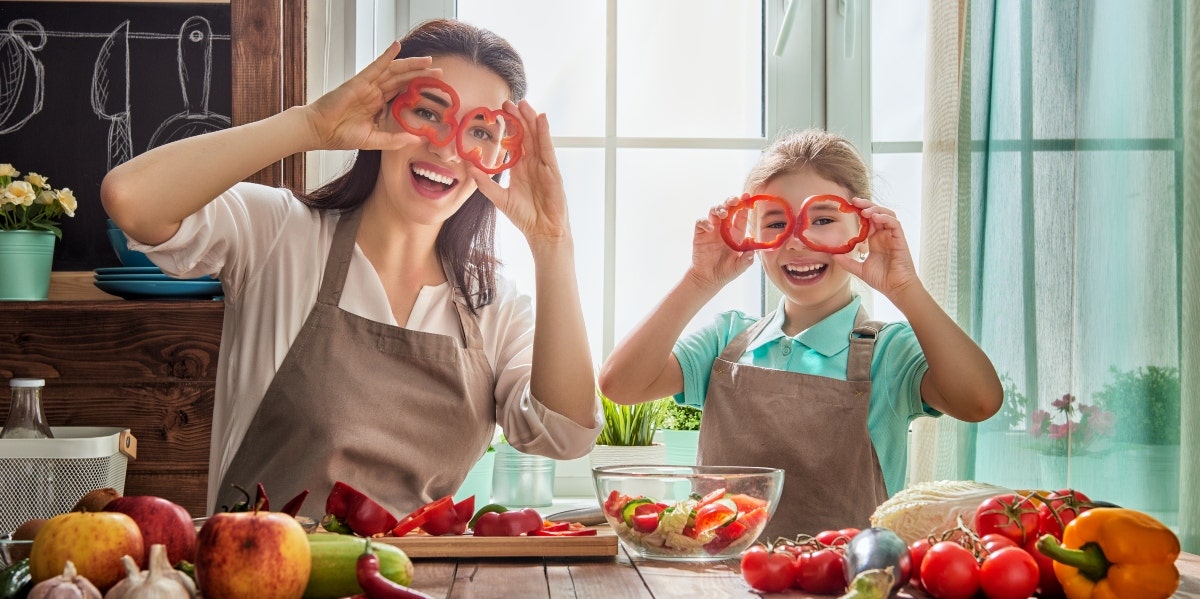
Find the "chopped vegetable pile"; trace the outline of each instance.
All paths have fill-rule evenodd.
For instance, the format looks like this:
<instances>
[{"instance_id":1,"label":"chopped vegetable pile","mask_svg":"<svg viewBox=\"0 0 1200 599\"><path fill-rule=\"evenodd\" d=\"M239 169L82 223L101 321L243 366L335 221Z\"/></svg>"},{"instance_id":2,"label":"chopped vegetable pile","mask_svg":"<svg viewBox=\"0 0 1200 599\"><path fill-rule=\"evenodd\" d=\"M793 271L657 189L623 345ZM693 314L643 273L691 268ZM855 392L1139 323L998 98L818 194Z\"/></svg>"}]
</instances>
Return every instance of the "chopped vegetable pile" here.
<instances>
[{"instance_id":1,"label":"chopped vegetable pile","mask_svg":"<svg viewBox=\"0 0 1200 599\"><path fill-rule=\"evenodd\" d=\"M604 511L609 522L621 538L638 545L655 554L677 556L716 555L731 549L740 550L754 541L768 521L767 501L742 494L729 494L722 488L702 496L695 494L674 504L668 504L643 496L626 496L614 490L604 502Z\"/></svg>"}]
</instances>

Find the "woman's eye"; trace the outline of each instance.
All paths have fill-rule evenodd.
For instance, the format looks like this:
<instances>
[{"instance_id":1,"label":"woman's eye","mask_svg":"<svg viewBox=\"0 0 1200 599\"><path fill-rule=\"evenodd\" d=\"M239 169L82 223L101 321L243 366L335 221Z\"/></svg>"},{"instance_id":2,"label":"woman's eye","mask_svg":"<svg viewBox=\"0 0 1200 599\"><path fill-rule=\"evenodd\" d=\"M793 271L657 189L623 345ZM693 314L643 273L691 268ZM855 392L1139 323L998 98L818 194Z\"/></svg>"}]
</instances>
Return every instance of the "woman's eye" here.
<instances>
[{"instance_id":1,"label":"woman's eye","mask_svg":"<svg viewBox=\"0 0 1200 599\"><path fill-rule=\"evenodd\" d=\"M476 139L482 141L489 142L495 139L495 136L492 132L485 128L479 127L475 127L470 130L469 134Z\"/></svg>"},{"instance_id":2,"label":"woman's eye","mask_svg":"<svg viewBox=\"0 0 1200 599\"><path fill-rule=\"evenodd\" d=\"M440 115L430 109L419 107L414 108L414 113L421 119L433 122L440 122Z\"/></svg>"}]
</instances>

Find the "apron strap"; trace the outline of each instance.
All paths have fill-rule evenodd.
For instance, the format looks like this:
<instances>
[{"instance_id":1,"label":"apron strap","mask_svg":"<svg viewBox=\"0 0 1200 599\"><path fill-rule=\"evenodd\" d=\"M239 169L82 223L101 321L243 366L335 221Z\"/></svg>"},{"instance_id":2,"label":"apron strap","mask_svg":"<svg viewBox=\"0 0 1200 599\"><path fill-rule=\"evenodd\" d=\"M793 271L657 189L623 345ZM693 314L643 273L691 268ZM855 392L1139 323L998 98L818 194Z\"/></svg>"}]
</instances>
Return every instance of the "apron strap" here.
<instances>
[{"instance_id":1,"label":"apron strap","mask_svg":"<svg viewBox=\"0 0 1200 599\"><path fill-rule=\"evenodd\" d=\"M362 212L361 208L348 212L341 213L327 258L320 289L317 296L317 303L334 306L338 306L353 253Z\"/></svg>"},{"instance_id":2,"label":"apron strap","mask_svg":"<svg viewBox=\"0 0 1200 599\"><path fill-rule=\"evenodd\" d=\"M745 351L751 341L759 335L773 319L777 309L765 315L757 322L746 329L731 340L720 354L719 359L729 362L736 363Z\"/></svg>"},{"instance_id":3,"label":"apron strap","mask_svg":"<svg viewBox=\"0 0 1200 599\"><path fill-rule=\"evenodd\" d=\"M871 365L873 358L875 341L879 333L886 324L880 321L869 320L865 310L860 306L855 322L855 326L850 335L850 348L847 365L847 381L871 381Z\"/></svg>"},{"instance_id":4,"label":"apron strap","mask_svg":"<svg viewBox=\"0 0 1200 599\"><path fill-rule=\"evenodd\" d=\"M454 306L458 314L460 327L465 346L470 349L483 349L482 335L479 326L477 316L471 312L467 305L463 292L456 286L450 263L443 258L442 263L444 274L450 287Z\"/></svg>"}]
</instances>

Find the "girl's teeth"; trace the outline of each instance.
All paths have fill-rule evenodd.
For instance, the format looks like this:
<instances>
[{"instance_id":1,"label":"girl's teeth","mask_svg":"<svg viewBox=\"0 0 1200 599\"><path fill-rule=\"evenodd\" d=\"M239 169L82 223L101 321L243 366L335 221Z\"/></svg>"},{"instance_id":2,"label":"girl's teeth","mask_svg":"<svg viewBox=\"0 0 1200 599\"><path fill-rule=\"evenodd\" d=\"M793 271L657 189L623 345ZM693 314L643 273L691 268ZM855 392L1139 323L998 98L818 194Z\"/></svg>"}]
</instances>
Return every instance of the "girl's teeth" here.
<instances>
[{"instance_id":1,"label":"girl's teeth","mask_svg":"<svg viewBox=\"0 0 1200 599\"><path fill-rule=\"evenodd\" d=\"M454 184L454 179L420 168L413 168L413 172L418 175L428 179L448 186Z\"/></svg>"}]
</instances>

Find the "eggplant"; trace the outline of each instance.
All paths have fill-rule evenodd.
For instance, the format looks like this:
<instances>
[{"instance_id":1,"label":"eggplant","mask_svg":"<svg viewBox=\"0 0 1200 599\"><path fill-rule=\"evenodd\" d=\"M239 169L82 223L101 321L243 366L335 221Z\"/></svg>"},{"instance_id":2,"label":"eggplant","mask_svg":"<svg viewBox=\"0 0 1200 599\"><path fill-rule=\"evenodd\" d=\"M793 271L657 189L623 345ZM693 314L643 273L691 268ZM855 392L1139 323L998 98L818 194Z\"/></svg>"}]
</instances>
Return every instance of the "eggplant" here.
<instances>
[{"instance_id":1,"label":"eggplant","mask_svg":"<svg viewBox=\"0 0 1200 599\"><path fill-rule=\"evenodd\" d=\"M912 559L907 544L895 533L887 528L873 527L862 530L847 545L844 558L847 583L850 589L844 597L864 598L873 597L877 598L892 597L910 580L912 568Z\"/></svg>"}]
</instances>

